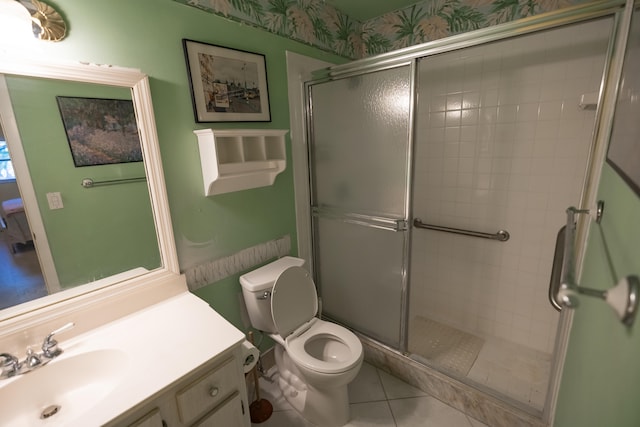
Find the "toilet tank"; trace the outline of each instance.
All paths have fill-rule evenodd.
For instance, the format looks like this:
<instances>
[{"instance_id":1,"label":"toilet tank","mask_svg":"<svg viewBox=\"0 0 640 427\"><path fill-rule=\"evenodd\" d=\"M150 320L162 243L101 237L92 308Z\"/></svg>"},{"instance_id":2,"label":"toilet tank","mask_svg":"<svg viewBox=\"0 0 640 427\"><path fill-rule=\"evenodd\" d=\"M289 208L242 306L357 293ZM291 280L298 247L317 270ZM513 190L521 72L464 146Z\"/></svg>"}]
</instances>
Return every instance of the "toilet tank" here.
<instances>
[{"instance_id":1,"label":"toilet tank","mask_svg":"<svg viewBox=\"0 0 640 427\"><path fill-rule=\"evenodd\" d=\"M288 268L294 266L302 266L306 263L303 259L286 256L243 275L240 278L244 300L251 323L253 327L259 330L271 333L276 333L277 331L273 322L271 310L271 290L280 274Z\"/></svg>"}]
</instances>

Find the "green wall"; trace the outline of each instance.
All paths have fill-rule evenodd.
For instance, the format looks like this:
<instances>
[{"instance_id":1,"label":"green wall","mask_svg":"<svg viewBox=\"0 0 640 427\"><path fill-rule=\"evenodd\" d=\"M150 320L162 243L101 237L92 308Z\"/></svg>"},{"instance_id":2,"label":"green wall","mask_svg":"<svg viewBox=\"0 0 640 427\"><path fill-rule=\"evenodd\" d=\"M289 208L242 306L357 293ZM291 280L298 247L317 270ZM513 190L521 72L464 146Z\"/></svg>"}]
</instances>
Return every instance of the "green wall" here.
<instances>
[{"instance_id":1,"label":"green wall","mask_svg":"<svg viewBox=\"0 0 640 427\"><path fill-rule=\"evenodd\" d=\"M83 178L92 178L96 181L145 176L142 162L75 167L55 96L114 99L131 99L131 92L127 89L105 86L31 78L8 76L6 80L31 177L61 287L65 288L96 280L138 267L144 267L150 270L161 266L147 184L142 182L84 189L80 184ZM64 209L49 210L46 194L60 191Z\"/></svg>"},{"instance_id":2,"label":"green wall","mask_svg":"<svg viewBox=\"0 0 640 427\"><path fill-rule=\"evenodd\" d=\"M610 307L602 301L594 298L580 297L580 307L575 310L554 425L558 427L582 426L587 427L640 427L640 408L638 404L640 396L640 344L639 317L629 330L621 324ZM581 285L603 290L612 287L619 278L640 273L640 224L640 200L609 165L605 165L599 189L599 199L606 201L602 225L592 224ZM609 256L616 279L612 278L612 272L607 261Z\"/></svg>"},{"instance_id":3,"label":"green wall","mask_svg":"<svg viewBox=\"0 0 640 427\"><path fill-rule=\"evenodd\" d=\"M290 129L285 52L289 51L331 62L345 62L336 55L169 0L112 0L99 2L82 0L59 0L49 2L59 10L69 24L68 37L61 42L40 44L36 54L41 57L114 65L140 69L149 76L156 122L180 266L184 269L234 253L245 248L290 234L293 246L292 253L297 253L292 165L288 163L285 171L278 176L273 186L208 197L204 196L197 141L192 130L202 128L257 128ZM195 123L182 44L182 38L265 54L272 121L247 123ZM238 326L242 327L238 311L239 283L235 277L201 290L197 293ZM291 160L290 141L287 136L287 158Z\"/></svg>"}]
</instances>

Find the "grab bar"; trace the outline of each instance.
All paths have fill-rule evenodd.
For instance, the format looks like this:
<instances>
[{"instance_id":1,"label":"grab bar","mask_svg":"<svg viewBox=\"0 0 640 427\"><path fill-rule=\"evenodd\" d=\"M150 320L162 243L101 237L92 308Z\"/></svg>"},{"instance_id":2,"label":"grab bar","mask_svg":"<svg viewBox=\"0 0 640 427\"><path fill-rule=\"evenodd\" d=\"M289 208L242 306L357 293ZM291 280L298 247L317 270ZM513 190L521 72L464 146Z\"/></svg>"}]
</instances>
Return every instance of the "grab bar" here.
<instances>
[{"instance_id":1,"label":"grab bar","mask_svg":"<svg viewBox=\"0 0 640 427\"><path fill-rule=\"evenodd\" d=\"M578 302L577 295L584 295L598 298L604 300L616 313L620 321L627 326L631 326L636 316L640 300L640 278L636 275L629 275L621 279L612 287L606 290L588 288L578 284L575 278L575 265L574 261L575 253L575 233L576 227L575 214L591 214L589 209L578 209L570 207L566 210L567 216L567 223L558 235L554 263L555 270L558 263L562 265L561 277L559 285L553 281L556 275L552 272L552 279L550 285L549 295L551 302L555 306L554 302L562 306L570 308L578 308ZM598 201L596 221L599 225L603 214L604 202ZM558 246L562 237L564 241L564 248L561 261L559 263L557 259L560 252Z\"/></svg>"},{"instance_id":2,"label":"grab bar","mask_svg":"<svg viewBox=\"0 0 640 427\"><path fill-rule=\"evenodd\" d=\"M413 220L413 225L418 228L425 229L440 231L463 235L484 238L504 242L509 240L510 236L509 232L501 229L494 234L461 229L441 226L433 225L424 223L418 218Z\"/></svg>"},{"instance_id":3,"label":"grab bar","mask_svg":"<svg viewBox=\"0 0 640 427\"><path fill-rule=\"evenodd\" d=\"M558 300L558 294L562 281L564 258L564 253L566 233L566 225L561 227L557 235L555 247L550 280L548 297L551 304L557 311L561 311L562 307L562 302Z\"/></svg>"},{"instance_id":4,"label":"grab bar","mask_svg":"<svg viewBox=\"0 0 640 427\"><path fill-rule=\"evenodd\" d=\"M575 254L575 237L576 225L575 214L589 214L591 210L585 209L577 209L574 207L570 207L566 209L567 219L564 234L564 248L562 257L562 269L560 289L571 289L577 287L576 279L574 274L575 270L574 260ZM574 304L570 297L565 296L564 304L568 306Z\"/></svg>"},{"instance_id":5,"label":"grab bar","mask_svg":"<svg viewBox=\"0 0 640 427\"><path fill-rule=\"evenodd\" d=\"M135 177L133 178L127 178L111 180L95 181L90 178L84 178L81 182L82 187L86 188L90 188L98 186L111 185L116 184L138 182L146 180L146 177Z\"/></svg>"}]
</instances>

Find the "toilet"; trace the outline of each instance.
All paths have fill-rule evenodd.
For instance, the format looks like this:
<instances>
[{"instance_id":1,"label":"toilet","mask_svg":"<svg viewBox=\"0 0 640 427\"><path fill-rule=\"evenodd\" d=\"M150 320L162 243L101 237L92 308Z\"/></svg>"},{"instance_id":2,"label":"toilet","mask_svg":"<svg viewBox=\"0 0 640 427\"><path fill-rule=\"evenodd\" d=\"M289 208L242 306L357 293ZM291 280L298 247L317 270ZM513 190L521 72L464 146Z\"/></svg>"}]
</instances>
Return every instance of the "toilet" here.
<instances>
[{"instance_id":1,"label":"toilet","mask_svg":"<svg viewBox=\"0 0 640 427\"><path fill-rule=\"evenodd\" d=\"M305 260L292 257L284 257L241 276L240 281L247 310L253 327L267 333L276 341L275 358L279 374L279 386L286 400L306 419L317 426L326 427L342 426L349 421L349 407L347 386L358 374L363 362L363 350L361 342L352 332L341 326L318 318L318 300L314 283L308 272L303 267Z\"/></svg>"}]
</instances>

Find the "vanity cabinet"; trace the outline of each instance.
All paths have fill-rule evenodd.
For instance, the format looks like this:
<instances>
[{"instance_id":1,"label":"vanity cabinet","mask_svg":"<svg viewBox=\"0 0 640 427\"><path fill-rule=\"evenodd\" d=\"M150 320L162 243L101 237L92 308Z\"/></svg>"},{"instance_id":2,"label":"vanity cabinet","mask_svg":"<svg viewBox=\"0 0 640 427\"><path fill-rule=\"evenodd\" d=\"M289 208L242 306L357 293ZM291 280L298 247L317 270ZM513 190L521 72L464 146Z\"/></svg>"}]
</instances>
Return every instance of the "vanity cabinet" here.
<instances>
[{"instance_id":1,"label":"vanity cabinet","mask_svg":"<svg viewBox=\"0 0 640 427\"><path fill-rule=\"evenodd\" d=\"M106 425L113 427L233 427L249 426L248 406L244 374L236 352L224 356L220 356L198 368L169 387L158 393L147 402L140 405Z\"/></svg>"}]
</instances>

